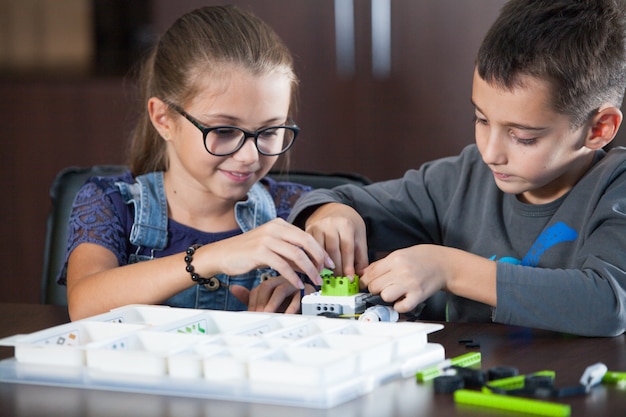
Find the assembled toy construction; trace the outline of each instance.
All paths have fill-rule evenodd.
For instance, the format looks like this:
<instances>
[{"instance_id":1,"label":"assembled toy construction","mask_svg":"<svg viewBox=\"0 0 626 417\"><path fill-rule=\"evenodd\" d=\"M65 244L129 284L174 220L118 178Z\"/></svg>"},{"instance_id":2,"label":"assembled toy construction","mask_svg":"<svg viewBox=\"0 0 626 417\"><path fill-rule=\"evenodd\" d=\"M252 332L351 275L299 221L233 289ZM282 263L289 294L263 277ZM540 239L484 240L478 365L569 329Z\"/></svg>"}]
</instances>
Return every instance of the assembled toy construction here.
<instances>
[{"instance_id":1,"label":"assembled toy construction","mask_svg":"<svg viewBox=\"0 0 626 417\"><path fill-rule=\"evenodd\" d=\"M331 317L352 318L357 318L362 321L398 321L398 313L390 306L377 305L371 302L372 298L380 298L364 292L360 292L358 274L351 278L334 276L332 271L326 269L321 273L322 279L321 290L303 297L301 302L303 315L322 315Z\"/></svg>"}]
</instances>

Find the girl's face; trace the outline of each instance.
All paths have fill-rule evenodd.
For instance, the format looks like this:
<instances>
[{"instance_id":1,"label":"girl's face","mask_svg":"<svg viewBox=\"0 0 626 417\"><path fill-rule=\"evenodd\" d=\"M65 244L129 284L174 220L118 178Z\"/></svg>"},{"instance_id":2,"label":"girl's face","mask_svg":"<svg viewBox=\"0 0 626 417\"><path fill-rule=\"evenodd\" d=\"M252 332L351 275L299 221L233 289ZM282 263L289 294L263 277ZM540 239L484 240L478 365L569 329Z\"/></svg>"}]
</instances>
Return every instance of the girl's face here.
<instances>
[{"instance_id":1,"label":"girl's face","mask_svg":"<svg viewBox=\"0 0 626 417\"><path fill-rule=\"evenodd\" d=\"M554 111L551 105L551 91L548 83L535 78L527 77L523 78L524 85L511 90L506 90L486 82L475 71L473 84L472 101L475 107L475 129L476 143L484 161L493 172L493 177L498 187L504 192L517 195L521 201L534 204L548 203L568 192L586 171L592 157L592 151L584 145L589 128L585 125L575 130L571 129L569 117Z\"/></svg>"},{"instance_id":2,"label":"girl's face","mask_svg":"<svg viewBox=\"0 0 626 417\"><path fill-rule=\"evenodd\" d=\"M253 132L266 127L287 124L291 93L291 80L286 74L276 73L257 76L241 69L234 69L230 71L225 71L218 81L209 81L189 103L177 105L203 125L209 127L224 125L234 126ZM181 116L173 118L173 131L168 140L169 175L173 177L182 177L195 184L202 190L220 199L235 202L243 199L253 184L266 175L279 156L264 156L259 153L252 138L248 139L236 153L226 156L215 156L207 152L204 146L202 132L188 120Z\"/></svg>"}]
</instances>

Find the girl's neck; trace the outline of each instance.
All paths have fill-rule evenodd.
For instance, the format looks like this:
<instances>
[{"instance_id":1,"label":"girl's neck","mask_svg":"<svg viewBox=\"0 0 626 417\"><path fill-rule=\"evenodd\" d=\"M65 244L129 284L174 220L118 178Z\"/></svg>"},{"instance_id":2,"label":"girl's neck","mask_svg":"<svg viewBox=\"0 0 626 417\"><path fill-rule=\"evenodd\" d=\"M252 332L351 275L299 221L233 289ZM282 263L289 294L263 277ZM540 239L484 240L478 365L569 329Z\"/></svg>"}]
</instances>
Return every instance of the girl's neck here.
<instances>
[{"instance_id":1,"label":"girl's neck","mask_svg":"<svg viewBox=\"0 0 626 417\"><path fill-rule=\"evenodd\" d=\"M177 222L201 231L214 233L232 230L238 227L235 217L234 210L234 204L230 201L221 200L212 195L207 192L199 192L185 185L177 185L165 175L164 184L168 206L168 216Z\"/></svg>"}]
</instances>

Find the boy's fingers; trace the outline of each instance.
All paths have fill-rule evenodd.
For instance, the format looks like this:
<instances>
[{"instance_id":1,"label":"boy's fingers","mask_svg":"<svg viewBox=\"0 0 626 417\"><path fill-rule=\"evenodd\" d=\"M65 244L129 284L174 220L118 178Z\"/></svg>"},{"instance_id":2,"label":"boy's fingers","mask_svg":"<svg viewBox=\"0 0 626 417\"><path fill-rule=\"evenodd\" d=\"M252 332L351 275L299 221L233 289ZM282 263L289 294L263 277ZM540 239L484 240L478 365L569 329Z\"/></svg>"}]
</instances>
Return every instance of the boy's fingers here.
<instances>
[{"instance_id":1,"label":"boy's fingers","mask_svg":"<svg viewBox=\"0 0 626 417\"><path fill-rule=\"evenodd\" d=\"M355 273L360 274L362 274L365 269L369 264L369 258L366 251L365 252L363 251L357 250L356 254L355 265Z\"/></svg>"}]
</instances>

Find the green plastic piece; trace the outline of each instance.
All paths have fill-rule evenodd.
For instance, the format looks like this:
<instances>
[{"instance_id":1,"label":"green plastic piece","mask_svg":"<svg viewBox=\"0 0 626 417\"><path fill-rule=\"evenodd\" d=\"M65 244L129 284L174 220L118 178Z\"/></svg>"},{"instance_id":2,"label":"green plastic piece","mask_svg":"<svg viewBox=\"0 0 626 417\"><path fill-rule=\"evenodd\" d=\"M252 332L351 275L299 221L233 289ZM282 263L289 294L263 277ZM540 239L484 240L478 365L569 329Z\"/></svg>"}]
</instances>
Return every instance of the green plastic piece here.
<instances>
[{"instance_id":1,"label":"green plastic piece","mask_svg":"<svg viewBox=\"0 0 626 417\"><path fill-rule=\"evenodd\" d=\"M509 377L491 381L488 382L488 386L483 387L483 392L491 392L488 387L498 388L506 390L522 389L525 385L525 379L527 375L519 375L517 376ZM528 376L550 376L553 380L556 374L554 371L548 370L540 371L531 374Z\"/></svg>"},{"instance_id":2,"label":"green plastic piece","mask_svg":"<svg viewBox=\"0 0 626 417\"><path fill-rule=\"evenodd\" d=\"M470 352L450 359L451 366L470 367L481 363L482 356L480 352Z\"/></svg>"},{"instance_id":3,"label":"green plastic piece","mask_svg":"<svg viewBox=\"0 0 626 417\"><path fill-rule=\"evenodd\" d=\"M441 375L444 369L453 366L470 367L481 363L481 352L471 352L444 361L441 363L424 369L416 373L416 378L418 382L425 382L433 379L436 377Z\"/></svg>"},{"instance_id":4,"label":"green plastic piece","mask_svg":"<svg viewBox=\"0 0 626 417\"><path fill-rule=\"evenodd\" d=\"M602 383L609 384L611 384L626 383L626 372L621 372L607 371L605 375L604 375L602 379Z\"/></svg>"},{"instance_id":5,"label":"green plastic piece","mask_svg":"<svg viewBox=\"0 0 626 417\"><path fill-rule=\"evenodd\" d=\"M324 296L350 296L360 293L359 284L359 276L355 274L354 278L342 277L338 277L334 276L332 270L324 269L321 274L322 279L321 294Z\"/></svg>"},{"instance_id":6,"label":"green plastic piece","mask_svg":"<svg viewBox=\"0 0 626 417\"><path fill-rule=\"evenodd\" d=\"M322 279L323 278L327 276L334 276L334 274L332 270L325 268L321 271L320 275L321 275Z\"/></svg>"},{"instance_id":7,"label":"green plastic piece","mask_svg":"<svg viewBox=\"0 0 626 417\"><path fill-rule=\"evenodd\" d=\"M525 413L546 416L563 417L567 417L571 415L571 406L566 404L543 401L510 396L495 394L487 394L477 391L462 389L454 392L454 399L457 404L464 404Z\"/></svg>"}]
</instances>

